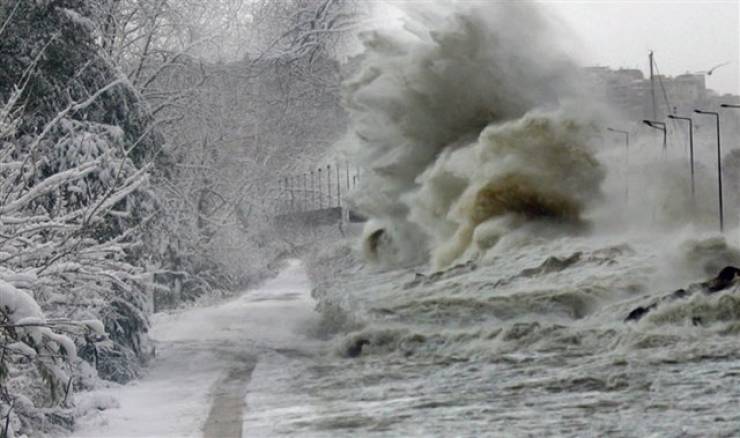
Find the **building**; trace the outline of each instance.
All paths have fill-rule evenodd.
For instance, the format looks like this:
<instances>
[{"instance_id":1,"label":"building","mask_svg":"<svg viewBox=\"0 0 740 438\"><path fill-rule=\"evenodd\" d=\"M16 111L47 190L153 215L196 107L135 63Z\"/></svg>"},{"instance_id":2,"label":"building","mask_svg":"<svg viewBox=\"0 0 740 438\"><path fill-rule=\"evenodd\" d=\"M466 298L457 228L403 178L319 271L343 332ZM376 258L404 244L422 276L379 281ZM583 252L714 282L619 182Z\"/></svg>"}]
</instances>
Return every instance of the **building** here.
<instances>
[{"instance_id":1,"label":"building","mask_svg":"<svg viewBox=\"0 0 740 438\"><path fill-rule=\"evenodd\" d=\"M708 103L712 92L706 88L705 76L701 74L686 73L675 77L660 75L654 75L655 113L653 115L653 85L649 77L645 77L641 70L635 69L619 69L615 70L608 67L586 67L584 71L592 93L620 112L627 118L641 119L657 117L660 121L669 113L688 113L698 106L703 106Z\"/></svg>"}]
</instances>

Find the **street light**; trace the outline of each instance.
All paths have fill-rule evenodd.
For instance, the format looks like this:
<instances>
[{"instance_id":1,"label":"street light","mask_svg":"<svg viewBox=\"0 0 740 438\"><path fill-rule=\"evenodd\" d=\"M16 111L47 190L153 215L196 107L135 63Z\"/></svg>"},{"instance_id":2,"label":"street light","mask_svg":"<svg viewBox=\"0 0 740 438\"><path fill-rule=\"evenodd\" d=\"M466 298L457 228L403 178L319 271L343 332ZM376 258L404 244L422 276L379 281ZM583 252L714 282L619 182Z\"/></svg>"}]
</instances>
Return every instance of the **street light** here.
<instances>
[{"instance_id":1,"label":"street light","mask_svg":"<svg viewBox=\"0 0 740 438\"><path fill-rule=\"evenodd\" d=\"M717 140L717 157L718 179L718 187L719 209L720 228L720 232L723 232L723 206L722 183L721 153L720 138L720 120L719 113L715 112L699 110L698 108L693 111L698 114L711 115L715 116L716 120Z\"/></svg>"},{"instance_id":2,"label":"street light","mask_svg":"<svg viewBox=\"0 0 740 438\"><path fill-rule=\"evenodd\" d=\"M663 132L663 146L664 154L667 149L667 131L666 124L663 122L647 120L643 120L644 124L652 128L659 130Z\"/></svg>"},{"instance_id":3,"label":"street light","mask_svg":"<svg viewBox=\"0 0 740 438\"><path fill-rule=\"evenodd\" d=\"M720 107L726 109L740 109L740 105L736 104L721 104Z\"/></svg>"},{"instance_id":4,"label":"street light","mask_svg":"<svg viewBox=\"0 0 740 438\"><path fill-rule=\"evenodd\" d=\"M683 120L689 122L689 136L690 158L691 187L692 205L693 206L695 202L695 174L694 165L693 132L693 120L689 117L685 117L672 115L668 115L668 118L676 120Z\"/></svg>"},{"instance_id":5,"label":"street light","mask_svg":"<svg viewBox=\"0 0 740 438\"><path fill-rule=\"evenodd\" d=\"M628 203L629 193L629 180L626 174L629 169L629 155L630 135L628 131L616 129L609 127L605 128L611 132L622 134L625 136L626 157L625 162L625 185L626 183L625 192L625 199Z\"/></svg>"},{"instance_id":6,"label":"street light","mask_svg":"<svg viewBox=\"0 0 740 438\"><path fill-rule=\"evenodd\" d=\"M630 135L628 131L621 130L612 128L611 127L607 127L606 129L611 132L617 133L625 135L625 144L627 149L629 148L630 140Z\"/></svg>"}]
</instances>

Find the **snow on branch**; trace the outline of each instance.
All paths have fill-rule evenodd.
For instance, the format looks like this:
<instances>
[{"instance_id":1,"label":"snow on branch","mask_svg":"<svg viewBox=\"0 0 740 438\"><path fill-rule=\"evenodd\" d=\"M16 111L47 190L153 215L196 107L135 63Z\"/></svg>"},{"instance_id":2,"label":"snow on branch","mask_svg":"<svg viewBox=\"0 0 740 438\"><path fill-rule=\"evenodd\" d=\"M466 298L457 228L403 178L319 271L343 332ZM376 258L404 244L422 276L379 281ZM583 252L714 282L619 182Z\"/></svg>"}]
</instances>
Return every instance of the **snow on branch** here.
<instances>
[{"instance_id":1,"label":"snow on branch","mask_svg":"<svg viewBox=\"0 0 740 438\"><path fill-rule=\"evenodd\" d=\"M85 163L75 168L51 176L35 186L25 194L17 199L0 207L0 215L14 212L27 206L32 201L37 198L60 188L61 186L83 178L98 169L100 159L96 161Z\"/></svg>"}]
</instances>

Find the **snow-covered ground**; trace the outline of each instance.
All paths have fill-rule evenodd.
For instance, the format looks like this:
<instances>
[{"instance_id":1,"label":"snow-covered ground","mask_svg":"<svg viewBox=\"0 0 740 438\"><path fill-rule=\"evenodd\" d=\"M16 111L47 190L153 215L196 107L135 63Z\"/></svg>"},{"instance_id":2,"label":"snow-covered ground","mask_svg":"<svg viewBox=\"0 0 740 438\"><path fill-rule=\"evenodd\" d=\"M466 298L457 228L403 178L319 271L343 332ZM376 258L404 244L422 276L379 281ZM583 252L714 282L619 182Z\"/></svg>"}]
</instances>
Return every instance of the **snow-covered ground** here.
<instances>
[{"instance_id":1,"label":"snow-covered ground","mask_svg":"<svg viewBox=\"0 0 740 438\"><path fill-rule=\"evenodd\" d=\"M101 411L94 409L79 421L75 437L220 437L239 436L242 429L247 389L254 372L264 378L280 380L281 373L289 373L290 369L282 370L281 364L289 365L292 360L275 360L276 356L298 357L310 353L320 343L306 336L307 329L316 319L305 272L300 262L292 261L280 275L256 290L248 291L234 300L219 305L154 315L151 334L157 345L157 356L142 379L131 384L79 395L78 406L83 409L93 406L110 407Z\"/></svg>"}]
</instances>

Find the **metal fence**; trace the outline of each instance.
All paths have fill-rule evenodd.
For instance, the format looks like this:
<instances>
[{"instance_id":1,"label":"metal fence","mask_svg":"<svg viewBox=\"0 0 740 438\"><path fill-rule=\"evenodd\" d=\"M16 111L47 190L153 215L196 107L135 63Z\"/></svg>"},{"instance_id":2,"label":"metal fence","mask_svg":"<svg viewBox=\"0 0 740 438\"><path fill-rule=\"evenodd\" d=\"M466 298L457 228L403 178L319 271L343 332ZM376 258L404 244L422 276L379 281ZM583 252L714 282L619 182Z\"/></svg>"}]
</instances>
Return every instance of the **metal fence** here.
<instances>
[{"instance_id":1,"label":"metal fence","mask_svg":"<svg viewBox=\"0 0 740 438\"><path fill-rule=\"evenodd\" d=\"M305 172L279 177L277 184L277 214L282 215L334 209L347 210L345 199L347 194L357 187L361 175L359 169L348 164L336 163L323 165Z\"/></svg>"}]
</instances>

